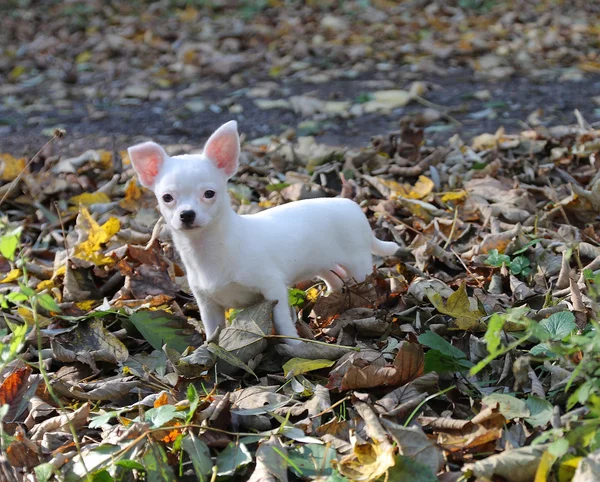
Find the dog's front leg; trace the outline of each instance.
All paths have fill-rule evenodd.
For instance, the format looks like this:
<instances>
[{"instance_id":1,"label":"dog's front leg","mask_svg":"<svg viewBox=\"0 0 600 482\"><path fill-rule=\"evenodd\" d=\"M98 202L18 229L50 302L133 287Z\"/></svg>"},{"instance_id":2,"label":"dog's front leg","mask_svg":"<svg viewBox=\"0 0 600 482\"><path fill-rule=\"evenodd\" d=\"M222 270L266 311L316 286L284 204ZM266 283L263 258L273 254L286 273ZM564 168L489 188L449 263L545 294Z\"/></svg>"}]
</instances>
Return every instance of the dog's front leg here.
<instances>
[{"instance_id":1,"label":"dog's front leg","mask_svg":"<svg viewBox=\"0 0 600 482\"><path fill-rule=\"evenodd\" d=\"M225 309L221 306L213 301L205 297L196 296L200 311L201 319L205 329L207 341L213 341L211 338L219 326L225 326Z\"/></svg>"},{"instance_id":2,"label":"dog's front leg","mask_svg":"<svg viewBox=\"0 0 600 482\"><path fill-rule=\"evenodd\" d=\"M298 338L298 334L293 320L291 314L288 296L288 290L284 283L277 286L268 288L262 291L262 293L265 299L278 302L274 308L273 313L275 329L277 334L279 335ZM301 341L296 339L286 338L285 343L291 345L301 343Z\"/></svg>"}]
</instances>

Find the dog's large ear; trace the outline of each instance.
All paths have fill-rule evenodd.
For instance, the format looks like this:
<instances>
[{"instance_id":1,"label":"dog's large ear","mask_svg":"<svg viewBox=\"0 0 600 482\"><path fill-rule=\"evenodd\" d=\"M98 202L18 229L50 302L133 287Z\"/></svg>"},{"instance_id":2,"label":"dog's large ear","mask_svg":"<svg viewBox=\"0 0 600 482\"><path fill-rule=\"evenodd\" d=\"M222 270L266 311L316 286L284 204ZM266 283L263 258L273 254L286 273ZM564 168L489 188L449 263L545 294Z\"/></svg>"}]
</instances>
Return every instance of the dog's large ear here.
<instances>
[{"instance_id":1,"label":"dog's large ear","mask_svg":"<svg viewBox=\"0 0 600 482\"><path fill-rule=\"evenodd\" d=\"M142 185L148 188L152 189L156 178L168 155L161 146L153 142L146 142L128 148L128 152L132 165L138 176Z\"/></svg>"},{"instance_id":2,"label":"dog's large ear","mask_svg":"<svg viewBox=\"0 0 600 482\"><path fill-rule=\"evenodd\" d=\"M218 168L223 170L229 179L238 170L238 160L240 153L240 144L236 121L231 121L224 124L220 127L211 135L206 144L204 150L204 154L215 163Z\"/></svg>"}]
</instances>

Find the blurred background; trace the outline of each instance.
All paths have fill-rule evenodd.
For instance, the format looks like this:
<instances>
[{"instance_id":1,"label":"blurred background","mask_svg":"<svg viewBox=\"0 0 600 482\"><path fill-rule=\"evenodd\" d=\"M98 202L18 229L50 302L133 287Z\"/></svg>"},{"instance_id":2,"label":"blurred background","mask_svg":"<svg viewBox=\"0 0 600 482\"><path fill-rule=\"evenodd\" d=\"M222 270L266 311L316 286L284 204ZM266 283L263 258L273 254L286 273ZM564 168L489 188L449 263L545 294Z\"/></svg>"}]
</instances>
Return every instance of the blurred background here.
<instances>
[{"instance_id":1,"label":"blurred background","mask_svg":"<svg viewBox=\"0 0 600 482\"><path fill-rule=\"evenodd\" d=\"M214 128L226 120L237 119L241 130L250 139L272 135L315 136L319 142L335 145L362 146L373 136L411 125L425 130L425 142L434 143L458 134L464 139L503 127L509 132L575 122L574 109L591 125L600 120L600 2L548 0L534 1L466 0L436 1L409 1L181 0L143 1L3 0L0 5L0 152L32 156L58 125L69 132L61 146L63 152L102 148L122 149L134 141L149 137L165 144L183 144L199 147Z\"/></svg>"}]
</instances>

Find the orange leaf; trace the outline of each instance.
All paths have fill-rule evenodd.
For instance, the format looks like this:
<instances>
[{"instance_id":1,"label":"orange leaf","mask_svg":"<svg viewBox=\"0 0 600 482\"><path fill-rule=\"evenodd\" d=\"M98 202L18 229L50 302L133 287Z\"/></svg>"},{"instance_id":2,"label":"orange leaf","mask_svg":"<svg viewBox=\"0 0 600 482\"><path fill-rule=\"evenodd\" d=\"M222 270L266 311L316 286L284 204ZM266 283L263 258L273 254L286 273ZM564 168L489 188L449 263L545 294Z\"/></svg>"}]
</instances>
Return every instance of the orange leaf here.
<instances>
[{"instance_id":1,"label":"orange leaf","mask_svg":"<svg viewBox=\"0 0 600 482\"><path fill-rule=\"evenodd\" d=\"M157 408L169 404L168 396L166 392L164 392L155 400L154 404L154 408Z\"/></svg>"},{"instance_id":2,"label":"orange leaf","mask_svg":"<svg viewBox=\"0 0 600 482\"><path fill-rule=\"evenodd\" d=\"M11 404L22 392L26 388L26 383L32 370L29 366L27 366L16 370L5 379L0 387L0 406L6 404Z\"/></svg>"}]
</instances>

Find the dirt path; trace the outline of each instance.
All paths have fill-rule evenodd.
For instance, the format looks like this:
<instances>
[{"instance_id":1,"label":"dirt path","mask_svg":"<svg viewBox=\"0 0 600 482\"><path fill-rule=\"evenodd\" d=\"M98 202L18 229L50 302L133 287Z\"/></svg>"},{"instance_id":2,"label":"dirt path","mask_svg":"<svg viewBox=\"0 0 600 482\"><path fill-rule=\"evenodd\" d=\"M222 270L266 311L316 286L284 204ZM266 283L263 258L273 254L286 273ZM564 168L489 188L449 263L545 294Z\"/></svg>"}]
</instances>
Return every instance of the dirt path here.
<instances>
[{"instance_id":1,"label":"dirt path","mask_svg":"<svg viewBox=\"0 0 600 482\"><path fill-rule=\"evenodd\" d=\"M56 126L65 128L68 134L61 147L64 152L80 153L82 149L109 147L122 149L138 138L147 137L166 144L188 144L200 146L214 126L232 118L237 119L241 129L250 139L280 133L291 127L303 134L315 134L319 142L335 145L362 146L367 144L371 136L398 129L400 119L422 113L426 107L415 102L386 114L380 112L344 118L319 114L303 116L287 108L260 109L248 94L250 89L209 89L193 99L205 103L203 112L193 112L189 109L190 99L176 97L167 101L130 99L130 106L118 101L94 102L74 99L66 109L55 108L32 115L31 110L12 110L6 107L0 112L0 151L20 155L31 155L47 138L47 132ZM509 132L521 131L527 124L535 128L528 116L541 108L534 120L545 126L575 122L574 109L578 109L589 123L599 121L600 110L591 99L600 91L600 75L589 75L580 81L550 81L537 83L527 78L517 78L496 82L476 80L472 72L464 68L444 77L429 77L425 80L432 89L422 96L428 101L444 107L443 111L461 124L453 125L442 118L426 127L426 140L437 143L457 133L465 140L484 132L493 132L502 125ZM380 77L355 80L338 80L318 85L305 83L298 80L284 83L256 82L258 86L271 86L271 100L303 95L326 100L355 100L365 93L381 88L398 88L395 81ZM233 104L241 106L241 113L233 113L226 107ZM401 86L406 88L410 82L407 78Z\"/></svg>"}]
</instances>

